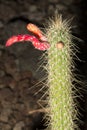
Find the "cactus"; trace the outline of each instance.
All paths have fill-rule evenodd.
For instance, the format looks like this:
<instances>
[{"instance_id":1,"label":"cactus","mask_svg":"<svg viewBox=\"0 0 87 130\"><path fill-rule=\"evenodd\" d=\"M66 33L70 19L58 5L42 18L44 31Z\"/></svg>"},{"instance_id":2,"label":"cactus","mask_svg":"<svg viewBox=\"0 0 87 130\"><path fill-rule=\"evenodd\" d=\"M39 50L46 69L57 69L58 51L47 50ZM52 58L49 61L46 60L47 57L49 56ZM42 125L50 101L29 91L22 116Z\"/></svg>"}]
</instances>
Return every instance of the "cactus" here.
<instances>
[{"instance_id":1,"label":"cactus","mask_svg":"<svg viewBox=\"0 0 87 130\"><path fill-rule=\"evenodd\" d=\"M51 126L51 130L74 130L75 126L76 128L77 126L74 121L77 117L77 111L76 106L73 99L75 94L73 91L74 86L73 86L72 82L74 81L74 77L72 73L73 71L74 64L73 59L74 53L75 55L74 45L72 42L72 36L70 30L69 22L65 20L66 21L63 21L61 16L56 16L55 19L50 21L47 29L46 30L46 36L50 45L50 47L46 53L47 53L46 58L48 61L47 65L45 67L48 73L48 79L47 77L49 89L48 91L49 95L49 101L50 110L49 114L51 118L51 122L50 120ZM48 54L48 59L47 57Z\"/></svg>"},{"instance_id":2,"label":"cactus","mask_svg":"<svg viewBox=\"0 0 87 130\"><path fill-rule=\"evenodd\" d=\"M27 27L29 31L33 32L36 36L26 35L20 35L11 37L6 43L6 46L9 46L16 42L24 41L28 41L32 42L33 46L37 49L42 50L42 51L47 50L45 53L45 57L47 61L47 63L45 67L47 71L48 75L47 80L47 84L49 87L48 93L49 93L48 101L48 105L50 108L49 112L48 112L47 116L50 116L51 119L50 120L51 125L49 125L49 127L51 126L50 130L74 130L74 128L77 128L75 121L77 118L77 113L78 113L76 105L73 99L74 99L75 94L76 93L72 90L75 89L73 82L75 79L73 75L73 70L74 66L73 57L75 54L74 44L72 43L72 39L71 30L70 32L71 27L69 26L69 22L65 20L63 21L61 16L55 16L55 18L54 20L50 20L48 27L45 31L46 31L45 35L43 35L42 31L36 26L32 24L29 24Z\"/></svg>"}]
</instances>

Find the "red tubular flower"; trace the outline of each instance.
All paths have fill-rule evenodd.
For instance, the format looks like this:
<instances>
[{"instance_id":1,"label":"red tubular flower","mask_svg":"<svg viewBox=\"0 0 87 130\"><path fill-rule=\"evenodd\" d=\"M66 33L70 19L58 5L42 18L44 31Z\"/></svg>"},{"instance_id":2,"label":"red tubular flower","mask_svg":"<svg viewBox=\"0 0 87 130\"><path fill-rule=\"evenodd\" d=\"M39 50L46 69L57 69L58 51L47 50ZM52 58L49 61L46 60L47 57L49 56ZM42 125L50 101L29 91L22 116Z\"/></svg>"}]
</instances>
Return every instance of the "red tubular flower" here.
<instances>
[{"instance_id":1,"label":"red tubular flower","mask_svg":"<svg viewBox=\"0 0 87 130\"><path fill-rule=\"evenodd\" d=\"M50 46L48 42L43 41L39 41L36 37L31 35L25 34L26 35L21 35L13 36L7 40L6 45L6 47L10 46L15 43L17 42L28 41L32 42L33 45L36 49L44 51L48 49Z\"/></svg>"},{"instance_id":2,"label":"red tubular flower","mask_svg":"<svg viewBox=\"0 0 87 130\"><path fill-rule=\"evenodd\" d=\"M30 24L27 25L27 29L33 33L35 34L33 35L37 35L36 36L25 34L26 35L21 35L13 36L7 40L6 45L6 46L10 46L16 42L28 41L32 42L33 45L36 49L44 51L48 49L50 46L50 45L47 41L46 37L43 35L41 30L35 25L30 23Z\"/></svg>"}]
</instances>

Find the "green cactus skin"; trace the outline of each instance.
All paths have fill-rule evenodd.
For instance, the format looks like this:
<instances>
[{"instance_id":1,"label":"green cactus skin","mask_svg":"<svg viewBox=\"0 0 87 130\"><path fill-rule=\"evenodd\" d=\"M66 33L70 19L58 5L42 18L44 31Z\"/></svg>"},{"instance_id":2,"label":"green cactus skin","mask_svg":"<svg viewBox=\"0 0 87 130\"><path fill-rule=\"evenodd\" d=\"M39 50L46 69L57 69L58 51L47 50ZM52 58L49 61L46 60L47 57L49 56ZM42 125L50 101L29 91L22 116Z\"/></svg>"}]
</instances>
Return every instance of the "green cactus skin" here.
<instances>
[{"instance_id":1,"label":"green cactus skin","mask_svg":"<svg viewBox=\"0 0 87 130\"><path fill-rule=\"evenodd\" d=\"M61 16L57 16L56 15L55 20L50 20L48 27L46 30L46 36L50 45L50 47L47 52L48 58L48 62L46 68L48 75L49 97L48 101L49 100L50 111L48 114L51 118L51 130L74 130L77 126L74 121L77 117L77 111L76 106L73 100L73 94L74 96L72 89L74 87L72 83L72 82L74 79L74 77L72 73L74 64L73 61L73 57L75 53L73 50L74 48L74 46L71 40L72 38L71 32L70 31L71 27L69 25L68 21L63 21ZM61 48L57 47L57 43L60 42L60 41L64 43L64 44Z\"/></svg>"}]
</instances>

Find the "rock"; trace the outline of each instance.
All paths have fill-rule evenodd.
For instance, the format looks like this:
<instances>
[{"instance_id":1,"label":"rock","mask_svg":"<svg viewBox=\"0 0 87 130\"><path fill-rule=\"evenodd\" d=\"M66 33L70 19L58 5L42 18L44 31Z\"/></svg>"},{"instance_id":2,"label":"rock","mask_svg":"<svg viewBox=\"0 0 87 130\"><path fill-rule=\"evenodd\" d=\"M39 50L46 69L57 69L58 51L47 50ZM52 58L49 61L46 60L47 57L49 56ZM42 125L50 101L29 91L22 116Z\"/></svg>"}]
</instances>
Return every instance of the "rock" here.
<instances>
[{"instance_id":1,"label":"rock","mask_svg":"<svg viewBox=\"0 0 87 130\"><path fill-rule=\"evenodd\" d=\"M50 3L56 3L60 0L49 0Z\"/></svg>"},{"instance_id":2,"label":"rock","mask_svg":"<svg viewBox=\"0 0 87 130\"><path fill-rule=\"evenodd\" d=\"M30 71L22 71L21 74L21 79L26 79L26 78L30 79L32 76L32 72Z\"/></svg>"},{"instance_id":3,"label":"rock","mask_svg":"<svg viewBox=\"0 0 87 130\"><path fill-rule=\"evenodd\" d=\"M67 7L65 5L61 4L57 4L56 7L59 11L63 11L61 10L66 11L67 9Z\"/></svg>"},{"instance_id":4,"label":"rock","mask_svg":"<svg viewBox=\"0 0 87 130\"><path fill-rule=\"evenodd\" d=\"M6 87L4 83L3 85L0 80L0 89L5 88Z\"/></svg>"},{"instance_id":5,"label":"rock","mask_svg":"<svg viewBox=\"0 0 87 130\"><path fill-rule=\"evenodd\" d=\"M11 89L7 87L7 88L0 89L0 100L5 99L3 100L9 99L13 97L13 93Z\"/></svg>"},{"instance_id":6,"label":"rock","mask_svg":"<svg viewBox=\"0 0 87 130\"><path fill-rule=\"evenodd\" d=\"M3 130L12 130L11 126L8 124L4 124Z\"/></svg>"},{"instance_id":7,"label":"rock","mask_svg":"<svg viewBox=\"0 0 87 130\"><path fill-rule=\"evenodd\" d=\"M0 78L4 76L5 74L4 70L1 70L0 68Z\"/></svg>"},{"instance_id":8,"label":"rock","mask_svg":"<svg viewBox=\"0 0 87 130\"><path fill-rule=\"evenodd\" d=\"M36 12L37 8L37 6L35 5L31 5L29 9L30 12Z\"/></svg>"},{"instance_id":9,"label":"rock","mask_svg":"<svg viewBox=\"0 0 87 130\"><path fill-rule=\"evenodd\" d=\"M16 123L13 129L14 130L22 130L24 126L25 125L23 121L19 121L21 122Z\"/></svg>"},{"instance_id":10,"label":"rock","mask_svg":"<svg viewBox=\"0 0 87 130\"><path fill-rule=\"evenodd\" d=\"M0 121L4 122L8 122L9 115L11 114L11 111L8 107L7 109L3 109L0 115Z\"/></svg>"},{"instance_id":11,"label":"rock","mask_svg":"<svg viewBox=\"0 0 87 130\"><path fill-rule=\"evenodd\" d=\"M4 26L3 22L0 20L0 28L3 28Z\"/></svg>"},{"instance_id":12,"label":"rock","mask_svg":"<svg viewBox=\"0 0 87 130\"><path fill-rule=\"evenodd\" d=\"M11 126L9 124L5 123L0 123L0 130L12 130Z\"/></svg>"},{"instance_id":13,"label":"rock","mask_svg":"<svg viewBox=\"0 0 87 130\"><path fill-rule=\"evenodd\" d=\"M15 81L11 75L6 75L0 78L0 88L3 88L9 86L7 87L14 88L16 86L16 82Z\"/></svg>"},{"instance_id":14,"label":"rock","mask_svg":"<svg viewBox=\"0 0 87 130\"><path fill-rule=\"evenodd\" d=\"M73 0L65 0L67 1L62 0L61 3L65 4L65 7L67 5L71 5L73 2Z\"/></svg>"},{"instance_id":15,"label":"rock","mask_svg":"<svg viewBox=\"0 0 87 130\"><path fill-rule=\"evenodd\" d=\"M11 58L7 59L4 65L5 65L6 72L9 74L14 75L14 72L15 74L18 70L18 69L14 60L15 59L9 59Z\"/></svg>"},{"instance_id":16,"label":"rock","mask_svg":"<svg viewBox=\"0 0 87 130\"><path fill-rule=\"evenodd\" d=\"M5 21L7 21L14 16L15 16L15 12L13 8L10 7L12 6L8 6L5 4L1 4L0 2L0 19L4 18L2 19Z\"/></svg>"},{"instance_id":17,"label":"rock","mask_svg":"<svg viewBox=\"0 0 87 130\"><path fill-rule=\"evenodd\" d=\"M21 78L21 74L19 72L15 72L17 73L14 73L13 77L15 81L19 81Z\"/></svg>"}]
</instances>

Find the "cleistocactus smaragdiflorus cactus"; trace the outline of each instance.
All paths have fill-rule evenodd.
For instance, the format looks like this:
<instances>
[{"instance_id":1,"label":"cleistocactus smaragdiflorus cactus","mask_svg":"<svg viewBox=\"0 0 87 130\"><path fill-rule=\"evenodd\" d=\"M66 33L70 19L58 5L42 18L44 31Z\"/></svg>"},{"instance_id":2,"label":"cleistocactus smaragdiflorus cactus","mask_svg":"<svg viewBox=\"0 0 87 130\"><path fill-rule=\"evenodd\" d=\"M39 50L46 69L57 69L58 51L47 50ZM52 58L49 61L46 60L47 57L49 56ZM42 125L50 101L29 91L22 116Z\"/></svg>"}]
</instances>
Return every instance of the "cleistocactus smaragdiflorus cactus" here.
<instances>
[{"instance_id":1,"label":"cleistocactus smaragdiflorus cactus","mask_svg":"<svg viewBox=\"0 0 87 130\"><path fill-rule=\"evenodd\" d=\"M38 27L32 24L29 24L27 27L29 31L33 32L35 36L27 35L22 35L14 36L7 40L6 46L10 46L11 45L15 42L25 41L29 41L32 42L35 48L43 51L47 49L46 54L47 63L45 67L47 71L48 75L47 80L47 85L49 86L48 95L49 95L48 99L49 109L48 116L50 116L50 122L51 130L74 130L77 126L74 121L77 117L77 111L76 106L73 100L74 96L75 95L73 90L74 86L73 84L74 78L72 71L73 72L74 65L73 61L73 57L75 54L74 49L74 45L72 42L72 36L70 30L71 27L67 24L69 24L68 21L65 20L63 21L61 16L55 16L54 20L50 20L49 24L45 31L46 31L45 35L40 31Z\"/></svg>"}]
</instances>

